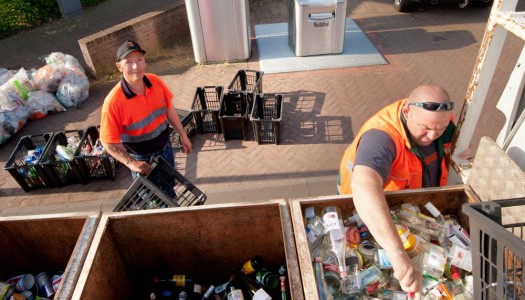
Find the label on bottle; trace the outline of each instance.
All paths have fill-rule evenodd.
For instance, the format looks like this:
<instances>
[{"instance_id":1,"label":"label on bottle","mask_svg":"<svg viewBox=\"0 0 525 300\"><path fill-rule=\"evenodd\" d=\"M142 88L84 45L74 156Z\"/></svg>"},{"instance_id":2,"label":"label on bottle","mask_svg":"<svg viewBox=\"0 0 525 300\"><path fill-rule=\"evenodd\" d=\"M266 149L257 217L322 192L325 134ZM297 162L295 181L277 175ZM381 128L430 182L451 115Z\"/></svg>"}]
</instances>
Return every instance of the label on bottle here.
<instances>
[{"instance_id":1,"label":"label on bottle","mask_svg":"<svg viewBox=\"0 0 525 300\"><path fill-rule=\"evenodd\" d=\"M338 216L336 212L329 212L324 214L323 219L324 226L325 228L325 232L329 232L333 230L336 231L342 231L343 228L340 223L339 220Z\"/></svg>"},{"instance_id":2,"label":"label on bottle","mask_svg":"<svg viewBox=\"0 0 525 300\"><path fill-rule=\"evenodd\" d=\"M251 262L251 258L250 260L246 261L243 266L242 268L242 272L247 275L251 274L256 271Z\"/></svg>"},{"instance_id":3,"label":"label on bottle","mask_svg":"<svg viewBox=\"0 0 525 300\"><path fill-rule=\"evenodd\" d=\"M452 245L449 252L449 256L451 260L450 264L457 267L472 273L472 256L471 252L456 245Z\"/></svg>"},{"instance_id":4,"label":"label on bottle","mask_svg":"<svg viewBox=\"0 0 525 300\"><path fill-rule=\"evenodd\" d=\"M390 261L389 260L384 249L378 249L377 252L376 260L379 265L379 268L382 269L393 269L393 268Z\"/></svg>"},{"instance_id":5,"label":"label on bottle","mask_svg":"<svg viewBox=\"0 0 525 300\"><path fill-rule=\"evenodd\" d=\"M442 249L438 247L433 245L429 245L431 246L429 249L426 262L426 265L433 269L436 272L441 274L437 277L441 276L444 270L446 262L446 259L440 250Z\"/></svg>"},{"instance_id":6,"label":"label on bottle","mask_svg":"<svg viewBox=\"0 0 525 300\"><path fill-rule=\"evenodd\" d=\"M174 275L172 280L176 287L185 287L186 280L185 275Z\"/></svg>"},{"instance_id":7,"label":"label on bottle","mask_svg":"<svg viewBox=\"0 0 525 300\"><path fill-rule=\"evenodd\" d=\"M198 284L194 284L193 291L195 293L202 294L202 286Z\"/></svg>"},{"instance_id":8,"label":"label on bottle","mask_svg":"<svg viewBox=\"0 0 525 300\"><path fill-rule=\"evenodd\" d=\"M233 287L232 289L228 294L227 299L230 300L244 300L244 299L243 295L242 290L238 289L233 290Z\"/></svg>"},{"instance_id":9,"label":"label on bottle","mask_svg":"<svg viewBox=\"0 0 525 300\"><path fill-rule=\"evenodd\" d=\"M373 265L372 265L366 269L361 271L361 287L367 287L372 284L376 282L381 280L381 273L379 269Z\"/></svg>"},{"instance_id":10,"label":"label on bottle","mask_svg":"<svg viewBox=\"0 0 525 300\"><path fill-rule=\"evenodd\" d=\"M252 300L270 300L272 299L268 293L266 293L266 291L261 288L252 296Z\"/></svg>"}]
</instances>

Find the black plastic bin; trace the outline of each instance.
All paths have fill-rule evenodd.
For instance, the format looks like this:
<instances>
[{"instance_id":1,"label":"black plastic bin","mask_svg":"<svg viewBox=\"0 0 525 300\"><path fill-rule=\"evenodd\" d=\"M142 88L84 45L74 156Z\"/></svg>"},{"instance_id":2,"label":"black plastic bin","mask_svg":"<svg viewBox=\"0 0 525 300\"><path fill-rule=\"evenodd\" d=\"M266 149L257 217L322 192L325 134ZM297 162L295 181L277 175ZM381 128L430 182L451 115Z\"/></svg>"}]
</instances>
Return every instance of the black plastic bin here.
<instances>
[{"instance_id":1,"label":"black plastic bin","mask_svg":"<svg viewBox=\"0 0 525 300\"><path fill-rule=\"evenodd\" d=\"M251 110L256 94L263 93L262 79L264 72L255 70L240 69L235 75L232 80L228 86L228 92L233 93L238 93L242 95L248 104L249 112ZM249 114L245 117L249 118Z\"/></svg>"},{"instance_id":2,"label":"black plastic bin","mask_svg":"<svg viewBox=\"0 0 525 300\"><path fill-rule=\"evenodd\" d=\"M523 284L525 278L523 271L525 256L525 198L521 198L463 205L463 211L469 218L472 253L472 258L474 282L474 299L525 299ZM507 214L517 216L517 218L508 217Z\"/></svg>"},{"instance_id":3,"label":"black plastic bin","mask_svg":"<svg viewBox=\"0 0 525 300\"><path fill-rule=\"evenodd\" d=\"M177 108L178 115L180 119L188 138L194 136L197 131L197 127L192 113L186 110L180 109ZM179 133L171 126L169 127L170 133L170 139L173 147L175 151L181 151L182 147Z\"/></svg>"},{"instance_id":4,"label":"black plastic bin","mask_svg":"<svg viewBox=\"0 0 525 300\"><path fill-rule=\"evenodd\" d=\"M87 183L87 180L83 178L79 167L73 156L72 160L62 160L57 157L56 147L59 145L66 146L68 143L68 137L81 139L84 133L84 130L68 130L54 133L40 161L40 164L48 176L48 177L52 179L56 186L63 186L71 184L83 183Z\"/></svg>"},{"instance_id":5,"label":"black plastic bin","mask_svg":"<svg viewBox=\"0 0 525 300\"><path fill-rule=\"evenodd\" d=\"M149 176L145 177L139 174L126 193L113 210L117 212L122 211L175 207L182 207L200 205L204 204L207 198L206 195L175 169L162 157L154 158L153 169Z\"/></svg>"},{"instance_id":6,"label":"black plastic bin","mask_svg":"<svg viewBox=\"0 0 525 300\"><path fill-rule=\"evenodd\" d=\"M205 86L203 87L197 87L194 99L191 107L191 111L194 117L198 133L222 133L218 116L220 105L223 95L223 86Z\"/></svg>"},{"instance_id":7,"label":"black plastic bin","mask_svg":"<svg viewBox=\"0 0 525 300\"><path fill-rule=\"evenodd\" d=\"M259 144L263 144L270 143L279 144L281 123L283 112L283 96L280 94L257 94L253 106L250 117L253 127L255 139Z\"/></svg>"},{"instance_id":8,"label":"black plastic bin","mask_svg":"<svg viewBox=\"0 0 525 300\"><path fill-rule=\"evenodd\" d=\"M26 192L39 188L48 187L54 187L55 185L51 178L47 174L39 164L41 158L47 148L49 142L53 135L53 133L42 133L44 134L30 135L21 137L17 145L6 163L5 168L18 183L22 189ZM37 148L41 149L41 154L40 159L31 164L26 164L25 159L28 154L28 151L37 149Z\"/></svg>"},{"instance_id":9,"label":"black plastic bin","mask_svg":"<svg viewBox=\"0 0 525 300\"><path fill-rule=\"evenodd\" d=\"M84 154L85 148L89 146L92 150L97 147L101 147L99 140L99 126L91 126L86 129L74 154L74 158L80 170L82 178L86 181L89 181L95 179L109 179L114 180L119 162L107 153L96 155L88 155Z\"/></svg>"},{"instance_id":10,"label":"black plastic bin","mask_svg":"<svg viewBox=\"0 0 525 300\"><path fill-rule=\"evenodd\" d=\"M230 92L224 94L219 111L219 118L223 132L223 136L225 141L232 139L239 139L248 140L248 130L249 126L247 116L249 113L247 103L242 95L237 93L228 93Z\"/></svg>"}]
</instances>

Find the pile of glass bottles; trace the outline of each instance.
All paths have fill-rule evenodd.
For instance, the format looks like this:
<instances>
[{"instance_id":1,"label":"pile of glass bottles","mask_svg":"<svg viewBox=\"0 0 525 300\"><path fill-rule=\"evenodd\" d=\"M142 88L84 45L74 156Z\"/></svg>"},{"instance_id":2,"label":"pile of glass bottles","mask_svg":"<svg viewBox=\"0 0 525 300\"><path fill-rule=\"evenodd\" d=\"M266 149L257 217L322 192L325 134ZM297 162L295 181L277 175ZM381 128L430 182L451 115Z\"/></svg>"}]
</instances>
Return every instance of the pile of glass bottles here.
<instances>
[{"instance_id":1,"label":"pile of glass bottles","mask_svg":"<svg viewBox=\"0 0 525 300\"><path fill-rule=\"evenodd\" d=\"M385 252L371 234L355 210L347 212L343 215L337 206L329 206L322 209L316 206L305 207L304 212L307 236L315 274L319 298L323 299L412 299L414 295L402 291L399 284L393 275L392 267ZM472 290L472 258L470 250L470 236L461 226L454 216L443 216L432 203L428 202L424 206L430 214L423 214L417 205L406 203L391 209L391 214L401 240L408 255L419 267L423 276L422 299L444 299L448 300L459 299L473 299Z\"/></svg>"},{"instance_id":2,"label":"pile of glass bottles","mask_svg":"<svg viewBox=\"0 0 525 300\"><path fill-rule=\"evenodd\" d=\"M287 276L287 269L285 264L281 265L275 272L267 269L261 256L255 256L248 260L240 267L231 270L229 279L222 283L205 285L201 284L191 277L180 274L165 276L156 276L154 279L154 291L150 293L150 299L209 300L266 300L275 299L286 300L290 299Z\"/></svg>"}]
</instances>

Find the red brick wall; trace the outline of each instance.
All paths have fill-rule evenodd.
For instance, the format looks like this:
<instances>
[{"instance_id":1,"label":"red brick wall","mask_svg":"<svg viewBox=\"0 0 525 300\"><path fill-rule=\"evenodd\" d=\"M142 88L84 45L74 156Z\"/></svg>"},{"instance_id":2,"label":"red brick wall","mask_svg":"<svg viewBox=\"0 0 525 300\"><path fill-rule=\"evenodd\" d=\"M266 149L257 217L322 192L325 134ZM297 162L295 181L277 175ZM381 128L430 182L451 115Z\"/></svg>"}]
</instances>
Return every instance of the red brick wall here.
<instances>
[{"instance_id":1,"label":"red brick wall","mask_svg":"<svg viewBox=\"0 0 525 300\"><path fill-rule=\"evenodd\" d=\"M83 38L78 41L86 63L88 67L87 73L95 78L101 78L106 75L116 72L115 63L116 50L125 40L130 39L134 40L140 44L149 54L163 48L172 43L174 39L189 34L189 28L185 5L184 2L176 5L172 8L162 12L151 12L112 27L89 36Z\"/></svg>"}]
</instances>

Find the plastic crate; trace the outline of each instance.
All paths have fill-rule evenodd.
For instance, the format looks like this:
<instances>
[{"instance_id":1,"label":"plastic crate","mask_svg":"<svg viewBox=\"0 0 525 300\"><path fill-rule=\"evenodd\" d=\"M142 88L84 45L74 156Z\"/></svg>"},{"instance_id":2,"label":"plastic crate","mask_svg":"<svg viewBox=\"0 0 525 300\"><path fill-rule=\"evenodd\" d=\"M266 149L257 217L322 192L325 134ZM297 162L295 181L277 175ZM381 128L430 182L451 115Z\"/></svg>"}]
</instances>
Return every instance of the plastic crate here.
<instances>
[{"instance_id":1,"label":"plastic crate","mask_svg":"<svg viewBox=\"0 0 525 300\"><path fill-rule=\"evenodd\" d=\"M152 173L146 177L139 174L121 200L112 211L122 211L137 210L153 208L182 207L200 205L204 204L207 198L206 195L175 169L162 157L154 158Z\"/></svg>"},{"instance_id":2,"label":"plastic crate","mask_svg":"<svg viewBox=\"0 0 525 300\"><path fill-rule=\"evenodd\" d=\"M264 72L255 70L240 69L233 78L228 87L228 92L233 93L241 93L248 105L250 111L254 101L256 94L261 93L262 95L263 91L262 80Z\"/></svg>"},{"instance_id":3,"label":"plastic crate","mask_svg":"<svg viewBox=\"0 0 525 300\"><path fill-rule=\"evenodd\" d=\"M521 198L463 205L463 211L469 218L471 241L472 245L474 286L474 299L525 299L525 294L523 287L524 278L523 270L525 255L525 208L525 198ZM517 215L512 221L508 215Z\"/></svg>"},{"instance_id":4,"label":"plastic crate","mask_svg":"<svg viewBox=\"0 0 525 300\"><path fill-rule=\"evenodd\" d=\"M196 90L195 96L192 104L191 111L194 117L198 133L222 133L218 116L220 105L223 95L223 86L206 86L204 87L198 87Z\"/></svg>"},{"instance_id":5,"label":"plastic crate","mask_svg":"<svg viewBox=\"0 0 525 300\"><path fill-rule=\"evenodd\" d=\"M114 180L119 162L108 154L98 155L85 155L84 150L88 144L91 149L95 149L99 142L99 126L91 126L86 129L74 154L74 158L80 170L82 178L86 181L89 181L93 179L109 179Z\"/></svg>"},{"instance_id":6,"label":"plastic crate","mask_svg":"<svg viewBox=\"0 0 525 300\"><path fill-rule=\"evenodd\" d=\"M78 138L79 142L85 132L82 130L70 130L68 131L63 131L54 133L39 163L42 167L48 176L48 177L52 179L56 186L63 186L71 184L84 183L88 182L83 177L74 157L70 160L62 160L57 157L56 147L59 145L66 146L68 143L67 138Z\"/></svg>"},{"instance_id":7,"label":"plastic crate","mask_svg":"<svg viewBox=\"0 0 525 300\"><path fill-rule=\"evenodd\" d=\"M227 93L224 94L219 112L219 117L223 133L224 140L235 139L239 139L248 140L248 128L249 128L247 116L249 113L247 103L242 95L237 93Z\"/></svg>"},{"instance_id":8,"label":"plastic crate","mask_svg":"<svg viewBox=\"0 0 525 300\"><path fill-rule=\"evenodd\" d=\"M179 109L177 108L178 115L180 119L188 138L192 137L197 131L197 127L192 113L186 110ZM178 132L174 130L174 128L170 126L169 128L170 132L170 140L175 151L181 151L181 143L180 136Z\"/></svg>"},{"instance_id":9,"label":"plastic crate","mask_svg":"<svg viewBox=\"0 0 525 300\"><path fill-rule=\"evenodd\" d=\"M255 139L259 144L270 143L279 144L280 136L280 125L283 113L283 101L282 103L283 96L280 94L257 94L252 109L250 117L253 127Z\"/></svg>"},{"instance_id":10,"label":"plastic crate","mask_svg":"<svg viewBox=\"0 0 525 300\"><path fill-rule=\"evenodd\" d=\"M26 165L25 160L29 150L34 150L38 147L42 149L42 156L47 148L48 143L52 137L54 133L42 133L44 134L30 135L21 137L17 145L6 163L5 168L18 183L22 189L26 192L39 188L46 187L54 187L55 185L51 178L47 174L39 164L39 159L34 164Z\"/></svg>"}]
</instances>

